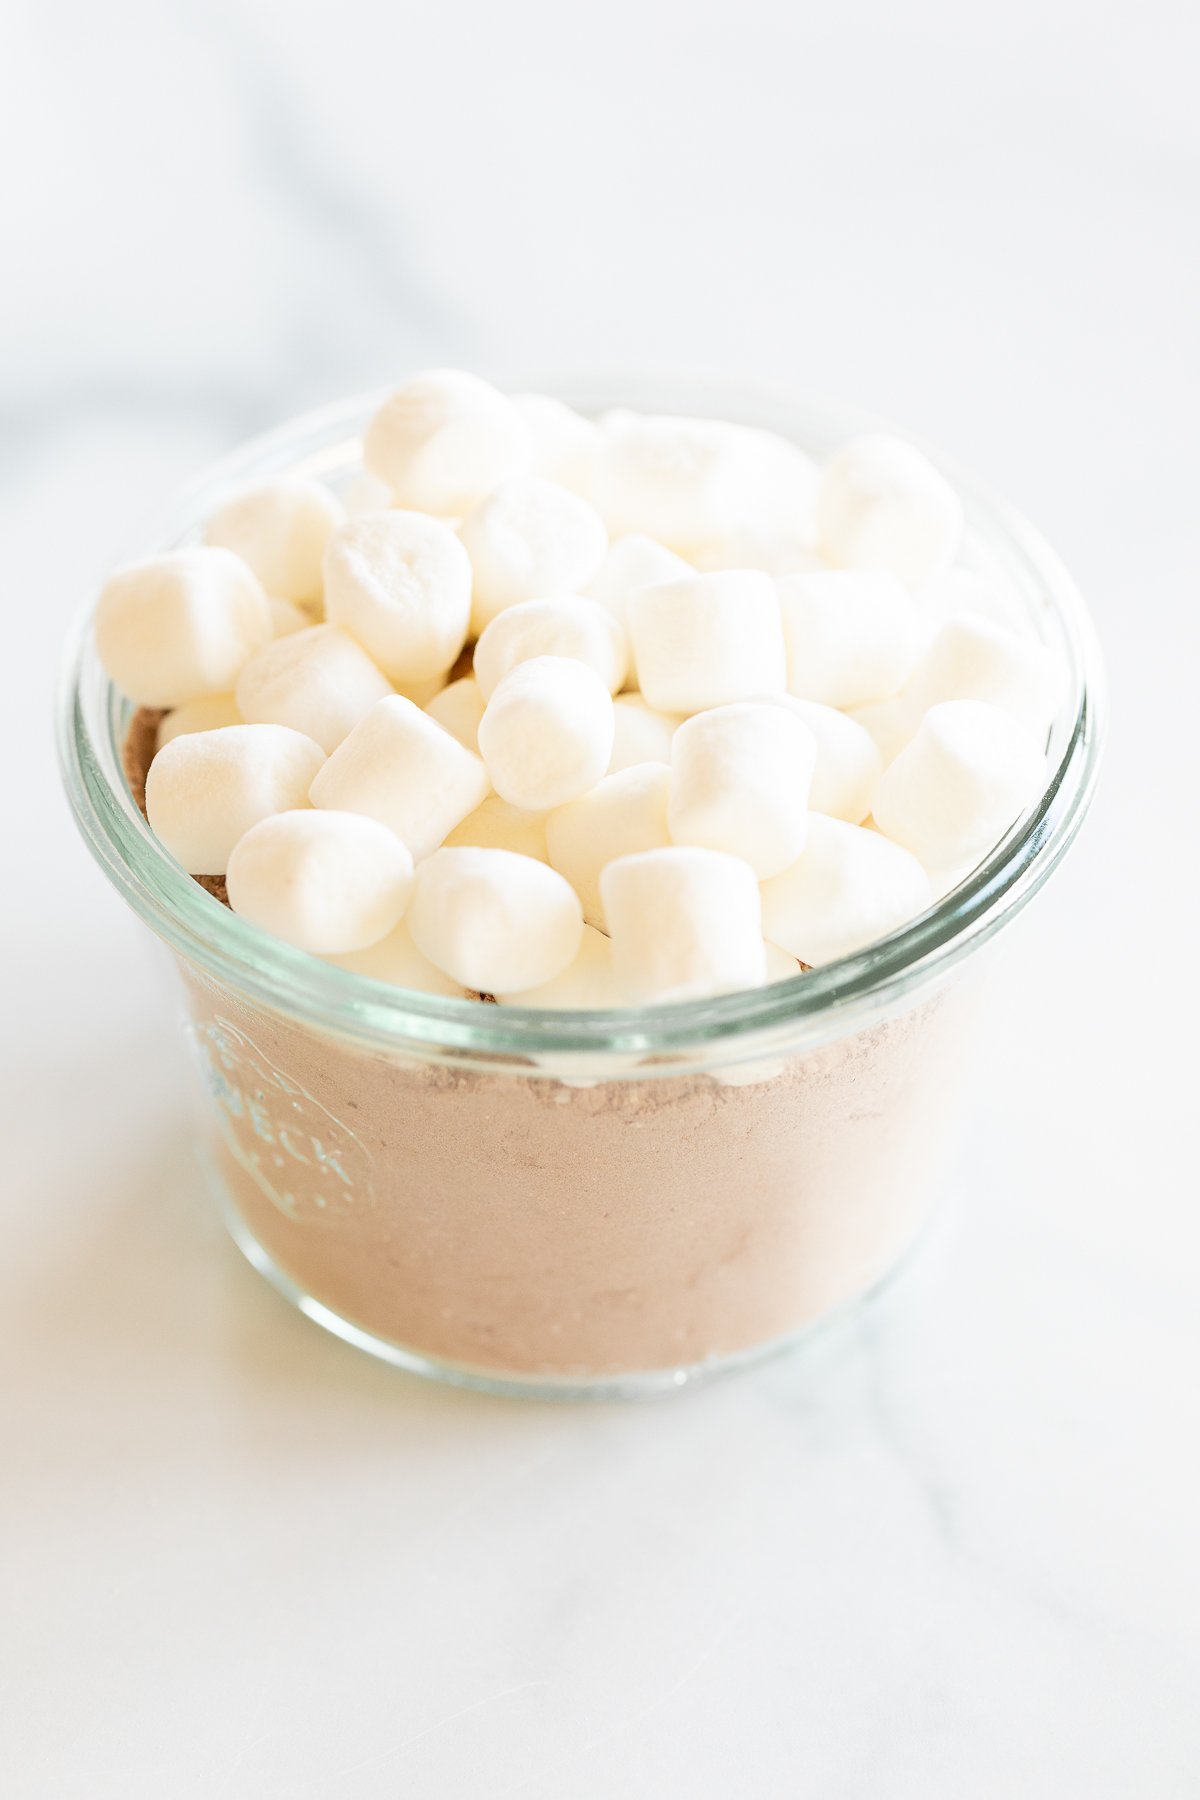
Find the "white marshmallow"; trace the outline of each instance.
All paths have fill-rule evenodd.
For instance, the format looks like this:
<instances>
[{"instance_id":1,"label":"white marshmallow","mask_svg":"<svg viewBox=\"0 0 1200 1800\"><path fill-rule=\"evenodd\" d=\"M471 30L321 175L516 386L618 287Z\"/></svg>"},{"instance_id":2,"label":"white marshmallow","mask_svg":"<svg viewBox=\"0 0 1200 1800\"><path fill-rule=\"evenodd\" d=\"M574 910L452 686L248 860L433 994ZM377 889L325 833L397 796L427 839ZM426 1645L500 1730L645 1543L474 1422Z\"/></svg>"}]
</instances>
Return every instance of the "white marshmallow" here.
<instances>
[{"instance_id":1,"label":"white marshmallow","mask_svg":"<svg viewBox=\"0 0 1200 1800\"><path fill-rule=\"evenodd\" d=\"M408 849L385 826L354 813L303 811L285 812L260 821L239 840L229 857L226 881L231 909L252 923L300 949L321 954L343 953L363 949L380 941L396 926L409 900L414 868Z\"/></svg>"},{"instance_id":2,"label":"white marshmallow","mask_svg":"<svg viewBox=\"0 0 1200 1800\"><path fill-rule=\"evenodd\" d=\"M890 575L839 571L780 576L776 582L787 648L788 690L796 696L843 709L892 697L904 686L917 656L919 644L915 608L906 590Z\"/></svg>"},{"instance_id":3,"label":"white marshmallow","mask_svg":"<svg viewBox=\"0 0 1200 1800\"><path fill-rule=\"evenodd\" d=\"M614 699L614 742L607 773L612 774L640 763L653 762L669 762L673 736L681 720L680 715L659 712L647 705L640 694L621 694Z\"/></svg>"},{"instance_id":4,"label":"white marshmallow","mask_svg":"<svg viewBox=\"0 0 1200 1800\"><path fill-rule=\"evenodd\" d=\"M272 597L269 602L271 617L273 639L283 638L313 626L317 621L316 611L311 612L297 603Z\"/></svg>"},{"instance_id":5,"label":"white marshmallow","mask_svg":"<svg viewBox=\"0 0 1200 1800\"><path fill-rule=\"evenodd\" d=\"M319 745L300 733L278 724L243 724L176 736L153 759L145 782L148 824L172 856L191 874L222 875L235 844L250 828L271 815L307 806L308 791L325 758Z\"/></svg>"},{"instance_id":6,"label":"white marshmallow","mask_svg":"<svg viewBox=\"0 0 1200 1800\"><path fill-rule=\"evenodd\" d=\"M395 690L404 697L409 699L424 710L437 695L444 691L446 671L442 671L439 675L420 679L409 679L395 683Z\"/></svg>"},{"instance_id":7,"label":"white marshmallow","mask_svg":"<svg viewBox=\"0 0 1200 1800\"><path fill-rule=\"evenodd\" d=\"M558 592L569 594L581 589L598 569L607 550L607 536L602 519L586 501L563 487L537 476L522 476L499 485L463 522L459 535L470 559L473 574L471 628L477 635L506 608L531 598Z\"/></svg>"},{"instance_id":8,"label":"white marshmallow","mask_svg":"<svg viewBox=\"0 0 1200 1800\"><path fill-rule=\"evenodd\" d=\"M946 618L955 610L975 611L974 603L980 596L990 593L986 583L972 571L953 566L911 590L923 655Z\"/></svg>"},{"instance_id":9,"label":"white marshmallow","mask_svg":"<svg viewBox=\"0 0 1200 1800\"><path fill-rule=\"evenodd\" d=\"M559 656L540 656L521 663L500 681L489 701L479 728L479 747L495 790L514 805L530 811L545 811L570 801L598 782L609 764L614 736L613 703L605 681L587 664Z\"/></svg>"},{"instance_id":10,"label":"white marshmallow","mask_svg":"<svg viewBox=\"0 0 1200 1800\"><path fill-rule=\"evenodd\" d=\"M191 733L206 731L244 722L233 694L205 698L189 702L165 714L157 726L156 745L159 749L176 737Z\"/></svg>"},{"instance_id":11,"label":"white marshmallow","mask_svg":"<svg viewBox=\"0 0 1200 1800\"><path fill-rule=\"evenodd\" d=\"M735 429L715 421L622 413L607 414L601 422L605 442L596 467L595 503L613 538L630 533L644 534L684 553L737 526L743 513L742 468Z\"/></svg>"},{"instance_id":12,"label":"white marshmallow","mask_svg":"<svg viewBox=\"0 0 1200 1800\"><path fill-rule=\"evenodd\" d=\"M610 545L604 559L586 587L587 596L608 608L624 629L628 628L627 606L629 594L638 587L692 574L692 567L673 551L645 535L634 533L619 538Z\"/></svg>"},{"instance_id":13,"label":"white marshmallow","mask_svg":"<svg viewBox=\"0 0 1200 1800\"><path fill-rule=\"evenodd\" d=\"M611 774L579 798L549 813L545 826L548 861L571 883L581 900L587 922L604 930L606 924L600 884L603 869L617 858L640 851L665 847L670 844L667 816L671 771L665 763L649 763Z\"/></svg>"},{"instance_id":14,"label":"white marshmallow","mask_svg":"<svg viewBox=\"0 0 1200 1800\"><path fill-rule=\"evenodd\" d=\"M569 657L593 668L613 695L621 688L628 668L628 645L625 633L614 616L600 604L582 597L530 600L511 606L487 624L475 648L472 668L485 701L490 698L500 680L521 663L539 656Z\"/></svg>"},{"instance_id":15,"label":"white marshmallow","mask_svg":"<svg viewBox=\"0 0 1200 1800\"><path fill-rule=\"evenodd\" d=\"M474 753L478 747L478 728L486 704L478 683L473 676L464 676L448 684L426 702L424 710L465 747Z\"/></svg>"},{"instance_id":16,"label":"white marshmallow","mask_svg":"<svg viewBox=\"0 0 1200 1800\"><path fill-rule=\"evenodd\" d=\"M867 731L876 745L883 767L887 766L911 739L920 721L920 713L903 693L891 699L872 703L852 709L845 715Z\"/></svg>"},{"instance_id":17,"label":"white marshmallow","mask_svg":"<svg viewBox=\"0 0 1200 1800\"><path fill-rule=\"evenodd\" d=\"M386 482L399 506L445 516L465 515L502 481L527 469L531 452L529 428L514 404L491 385L464 371L431 370L412 377L393 392L370 421L364 439L364 461L368 470Z\"/></svg>"},{"instance_id":18,"label":"white marshmallow","mask_svg":"<svg viewBox=\"0 0 1200 1800\"><path fill-rule=\"evenodd\" d=\"M793 864L804 846L808 817L808 794L817 755L816 739L807 725L780 705L747 702L708 710L681 723L673 739L668 820L671 839L677 844L695 845L742 857L762 880Z\"/></svg>"},{"instance_id":19,"label":"white marshmallow","mask_svg":"<svg viewBox=\"0 0 1200 1800\"><path fill-rule=\"evenodd\" d=\"M381 699L369 710L329 758L311 787L310 800L315 807L363 814L387 826L406 844L415 861L421 861L440 845L449 831L478 806L490 789L484 764L410 700L399 695Z\"/></svg>"},{"instance_id":20,"label":"white marshmallow","mask_svg":"<svg viewBox=\"0 0 1200 1800\"><path fill-rule=\"evenodd\" d=\"M1004 710L982 701L963 700L940 703L927 712L911 743L903 749L882 776L873 801L873 816L881 832L913 853L931 870L954 869L976 861L991 848L1041 789L1046 761L1032 730Z\"/></svg>"},{"instance_id":21,"label":"white marshmallow","mask_svg":"<svg viewBox=\"0 0 1200 1800\"><path fill-rule=\"evenodd\" d=\"M578 952L583 929L581 906L569 884L546 864L500 849L460 847L441 849L418 867L407 921L418 949L444 972L474 991L518 995L552 980L567 968Z\"/></svg>"},{"instance_id":22,"label":"white marshmallow","mask_svg":"<svg viewBox=\"0 0 1200 1800\"><path fill-rule=\"evenodd\" d=\"M391 684L354 639L337 625L315 625L267 645L247 662L239 677L236 690L237 704L246 721L285 724L318 742L328 755L338 746L374 703L392 692Z\"/></svg>"},{"instance_id":23,"label":"white marshmallow","mask_svg":"<svg viewBox=\"0 0 1200 1800\"><path fill-rule=\"evenodd\" d=\"M812 547L815 543L815 506L819 469L813 458L788 439L763 428L740 425L728 428L734 432L741 469L740 476L744 526L750 530L794 534Z\"/></svg>"},{"instance_id":24,"label":"white marshmallow","mask_svg":"<svg viewBox=\"0 0 1200 1800\"><path fill-rule=\"evenodd\" d=\"M387 483L364 468L358 471L340 491L340 497L346 517L357 517L386 510L392 505L392 492Z\"/></svg>"},{"instance_id":25,"label":"white marshmallow","mask_svg":"<svg viewBox=\"0 0 1200 1800\"><path fill-rule=\"evenodd\" d=\"M766 981L770 983L793 978L802 972L799 959L781 947L764 940L764 947L766 962Z\"/></svg>"},{"instance_id":26,"label":"white marshmallow","mask_svg":"<svg viewBox=\"0 0 1200 1800\"><path fill-rule=\"evenodd\" d=\"M123 568L110 577L98 600L94 623L97 650L107 673L119 690L138 705L175 708L189 701L229 692L246 658L270 639L272 626L267 596L252 571L232 552L213 545L171 552Z\"/></svg>"},{"instance_id":27,"label":"white marshmallow","mask_svg":"<svg viewBox=\"0 0 1200 1800\"><path fill-rule=\"evenodd\" d=\"M417 513L394 510L349 520L329 539L324 564L326 618L342 626L361 643L382 671L397 685L439 676L452 667L466 639L470 613L471 569L466 553L449 525Z\"/></svg>"},{"instance_id":28,"label":"white marshmallow","mask_svg":"<svg viewBox=\"0 0 1200 1800\"><path fill-rule=\"evenodd\" d=\"M447 847L473 846L483 848L501 848L547 863L546 814L526 811L511 804L496 794L491 794L450 832L445 841Z\"/></svg>"},{"instance_id":29,"label":"white marshmallow","mask_svg":"<svg viewBox=\"0 0 1200 1800\"><path fill-rule=\"evenodd\" d=\"M973 569L955 566L925 586L917 595L923 611L934 628L947 618L965 615L980 617L1019 636L1028 638L1037 636L1029 611L1015 591L998 578L992 579Z\"/></svg>"},{"instance_id":30,"label":"white marshmallow","mask_svg":"<svg viewBox=\"0 0 1200 1800\"><path fill-rule=\"evenodd\" d=\"M328 489L316 481L294 476L281 476L259 482L234 495L207 519L204 531L205 543L227 547L245 561L270 596L282 600L303 603L319 602L322 592L322 560L329 536L344 517L344 507Z\"/></svg>"},{"instance_id":31,"label":"white marshmallow","mask_svg":"<svg viewBox=\"0 0 1200 1800\"><path fill-rule=\"evenodd\" d=\"M769 703L785 707L809 728L816 742L816 760L808 795L809 809L858 824L869 814L874 790L884 764L874 738L865 726L834 708L820 703L786 695L769 697Z\"/></svg>"},{"instance_id":32,"label":"white marshmallow","mask_svg":"<svg viewBox=\"0 0 1200 1800\"><path fill-rule=\"evenodd\" d=\"M942 701L971 699L997 705L1044 737L1060 703L1065 678L1062 664L1053 651L1035 639L1019 636L984 616L965 613L945 620L912 678L906 696L921 714Z\"/></svg>"},{"instance_id":33,"label":"white marshmallow","mask_svg":"<svg viewBox=\"0 0 1200 1800\"><path fill-rule=\"evenodd\" d=\"M733 569L755 569L775 576L790 573L819 571L826 567L813 545L810 535L801 529L747 524L736 528L721 538L713 540L693 555L696 566L706 571Z\"/></svg>"},{"instance_id":34,"label":"white marshmallow","mask_svg":"<svg viewBox=\"0 0 1200 1800\"><path fill-rule=\"evenodd\" d=\"M515 394L511 402L525 421L530 436L532 473L546 478L586 498L590 496L595 482L595 469L602 443L602 435L597 425L554 397L538 394Z\"/></svg>"},{"instance_id":35,"label":"white marshmallow","mask_svg":"<svg viewBox=\"0 0 1200 1800\"><path fill-rule=\"evenodd\" d=\"M612 943L603 933L585 924L577 954L573 960L560 974L544 984L514 996L496 995L501 1004L515 1004L524 1007L579 1011L619 1008L625 1003L614 973Z\"/></svg>"},{"instance_id":36,"label":"white marshmallow","mask_svg":"<svg viewBox=\"0 0 1200 1800\"><path fill-rule=\"evenodd\" d=\"M962 506L953 489L926 458L903 440L883 434L855 439L832 456L821 473L815 500L819 547L827 561L835 566L891 573L909 586L919 586L950 566L964 533Z\"/></svg>"},{"instance_id":37,"label":"white marshmallow","mask_svg":"<svg viewBox=\"0 0 1200 1800\"><path fill-rule=\"evenodd\" d=\"M797 862L762 885L763 930L770 940L810 965L818 965L849 954L894 931L929 907L932 897L928 876L915 857L873 831L816 813L810 817L806 847Z\"/></svg>"},{"instance_id":38,"label":"white marshmallow","mask_svg":"<svg viewBox=\"0 0 1200 1800\"><path fill-rule=\"evenodd\" d=\"M464 986L446 975L421 954L414 943L406 920L402 920L386 937L365 949L330 957L331 962L353 973L398 987L446 997L465 998Z\"/></svg>"},{"instance_id":39,"label":"white marshmallow","mask_svg":"<svg viewBox=\"0 0 1200 1800\"><path fill-rule=\"evenodd\" d=\"M813 504L817 475L813 461L793 443L770 431L723 421L616 413L602 419L605 446L596 477L597 502L613 533L642 532L693 555L743 530L798 533L813 541Z\"/></svg>"},{"instance_id":40,"label":"white marshmallow","mask_svg":"<svg viewBox=\"0 0 1200 1800\"><path fill-rule=\"evenodd\" d=\"M786 661L779 601L769 576L756 571L728 571L693 575L638 588L629 596L629 623L638 682L647 702L660 711L688 713L785 689Z\"/></svg>"},{"instance_id":41,"label":"white marshmallow","mask_svg":"<svg viewBox=\"0 0 1200 1800\"><path fill-rule=\"evenodd\" d=\"M702 848L670 847L624 856L608 864L601 876L602 897L614 949L614 967L618 984L636 1001L680 1001L763 984L767 976L758 885L750 866L738 858Z\"/></svg>"}]
</instances>

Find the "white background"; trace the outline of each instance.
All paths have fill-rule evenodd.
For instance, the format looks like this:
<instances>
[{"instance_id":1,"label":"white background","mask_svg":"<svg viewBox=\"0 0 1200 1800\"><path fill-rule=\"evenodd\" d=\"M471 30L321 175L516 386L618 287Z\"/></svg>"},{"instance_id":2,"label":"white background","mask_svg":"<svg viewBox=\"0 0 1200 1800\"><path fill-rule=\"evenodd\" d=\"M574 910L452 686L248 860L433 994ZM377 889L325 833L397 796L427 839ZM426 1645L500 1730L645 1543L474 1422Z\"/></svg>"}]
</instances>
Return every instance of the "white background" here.
<instances>
[{"instance_id":1,"label":"white background","mask_svg":"<svg viewBox=\"0 0 1200 1800\"><path fill-rule=\"evenodd\" d=\"M433 5L42 1L8 6L0 76L0 504L4 623L4 1136L0 1544L0 1792L25 1800L389 1800L393 1796L545 1800L1181 1798L1200 1792L1196 1156L1196 750L1200 142L1193 5L1129 4L777 4ZM661 1407L560 1410L474 1399L413 1383L320 1336L245 1269L202 1204L186 1153L185 1076L160 968L73 836L50 761L50 689L63 627L148 511L201 462L288 413L436 360L512 372L625 366L734 374L875 409L930 439L1013 498L1055 542L1093 603L1112 673L1113 723L1103 790L1081 845L1016 937L950 1222L913 1281L867 1323L823 1350Z\"/></svg>"}]
</instances>

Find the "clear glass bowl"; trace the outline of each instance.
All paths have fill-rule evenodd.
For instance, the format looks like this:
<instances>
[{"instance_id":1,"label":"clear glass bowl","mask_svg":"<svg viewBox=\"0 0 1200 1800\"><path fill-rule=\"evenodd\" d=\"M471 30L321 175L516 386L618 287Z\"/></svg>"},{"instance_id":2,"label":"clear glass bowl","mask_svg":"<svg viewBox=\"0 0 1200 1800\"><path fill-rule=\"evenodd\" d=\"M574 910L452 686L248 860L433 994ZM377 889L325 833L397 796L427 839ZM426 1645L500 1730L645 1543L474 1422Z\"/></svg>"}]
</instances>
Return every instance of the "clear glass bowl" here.
<instances>
[{"instance_id":1,"label":"clear glass bowl","mask_svg":"<svg viewBox=\"0 0 1200 1800\"><path fill-rule=\"evenodd\" d=\"M1076 834L1094 785L1101 732L1102 674L1086 612L1070 578L1040 538L1004 504L939 463L964 499L970 560L1002 582L1070 672L1063 704L1050 734L1046 790L974 872L921 918L864 951L780 984L708 1001L598 1013L553 1013L412 993L352 975L258 933L205 893L160 847L131 796L121 762L131 709L113 690L96 657L88 608L72 641L59 710L63 776L80 830L111 881L175 956L200 1083L203 1151L232 1234L248 1259L305 1313L342 1337L411 1371L488 1389L562 1396L626 1395L667 1389L795 1342L884 1282L918 1235L934 1201L937 1169L961 1118L960 1094L981 1009L978 954L1039 889ZM275 471L302 471L343 491L360 472L360 434L375 397L342 402L254 440L189 486L136 548L145 555L197 539L203 518L234 486ZM722 388L580 380L553 389L588 413L616 405L731 418L775 428L817 454L877 422Z\"/></svg>"}]
</instances>

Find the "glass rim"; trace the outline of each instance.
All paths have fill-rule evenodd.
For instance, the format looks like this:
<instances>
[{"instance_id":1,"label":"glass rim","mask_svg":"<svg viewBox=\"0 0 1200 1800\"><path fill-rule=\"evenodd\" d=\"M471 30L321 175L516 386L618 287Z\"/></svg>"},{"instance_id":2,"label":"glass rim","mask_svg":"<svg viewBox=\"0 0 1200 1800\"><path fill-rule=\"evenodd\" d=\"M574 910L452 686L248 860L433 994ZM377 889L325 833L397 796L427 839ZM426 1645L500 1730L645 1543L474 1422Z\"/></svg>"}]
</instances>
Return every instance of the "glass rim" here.
<instances>
[{"instance_id":1,"label":"glass rim","mask_svg":"<svg viewBox=\"0 0 1200 1800\"><path fill-rule=\"evenodd\" d=\"M133 709L118 696L99 665L92 634L93 598L81 609L68 642L57 707L57 738L64 783L78 828L112 884L161 939L191 963L266 1009L375 1047L523 1058L568 1053L666 1055L691 1049L756 1054L840 1034L946 976L1020 911L1056 867L1077 833L1094 789L1105 722L1104 671L1086 607L1071 577L1038 532L1004 500L933 455L962 499L969 527L1052 630L1068 671L1067 690L1049 736L1047 781L1040 795L975 869L917 919L857 952L763 987L708 998L602 1011L555 1011L426 994L381 983L295 949L243 921L201 888L155 838L129 791L121 758L122 738ZM179 489L143 534L136 555L154 554L194 539L201 520L226 491L248 480L287 469L317 476L358 471L362 425L380 398L378 393L345 399L287 421L216 461ZM620 404L694 414L713 410L694 403L719 394L723 416L780 430L803 447L821 451L880 423L847 410L729 389L709 381L666 383L627 375L541 383L541 389L589 411Z\"/></svg>"}]
</instances>

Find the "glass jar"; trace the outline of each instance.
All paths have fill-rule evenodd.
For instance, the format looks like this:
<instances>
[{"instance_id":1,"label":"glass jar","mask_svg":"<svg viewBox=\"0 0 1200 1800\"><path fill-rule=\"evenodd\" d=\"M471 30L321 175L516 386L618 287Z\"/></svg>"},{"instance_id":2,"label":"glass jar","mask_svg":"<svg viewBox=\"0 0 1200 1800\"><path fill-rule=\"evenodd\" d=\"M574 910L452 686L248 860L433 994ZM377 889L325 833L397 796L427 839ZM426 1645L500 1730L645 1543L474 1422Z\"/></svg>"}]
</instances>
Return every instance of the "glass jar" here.
<instances>
[{"instance_id":1,"label":"glass jar","mask_svg":"<svg viewBox=\"0 0 1200 1800\"><path fill-rule=\"evenodd\" d=\"M862 952L762 989L696 1002L599 1013L546 1012L392 989L299 952L245 924L188 877L150 833L122 769L131 709L113 690L96 656L88 611L75 634L61 700L60 741L66 786L81 831L110 880L171 950L182 979L185 1027L201 1082L204 1156L233 1237L251 1262L306 1314L347 1340L412 1371L487 1389L568 1396L633 1394L673 1387L795 1342L881 1285L919 1234L937 1194L936 1173L958 1126L971 1037L981 1018L980 953L1042 885L1074 837L1091 795L1100 743L1102 676L1087 616L1071 580L1039 537L1001 502L948 471L966 506L968 559L994 576L1070 672L1050 738L1046 790L976 870L923 916ZM374 401L343 402L256 440L191 484L137 549L145 555L197 540L206 514L240 483L287 469L347 490L361 473L360 434ZM765 424L819 455L875 422L712 387L578 383L555 389L586 413L618 404Z\"/></svg>"}]
</instances>

